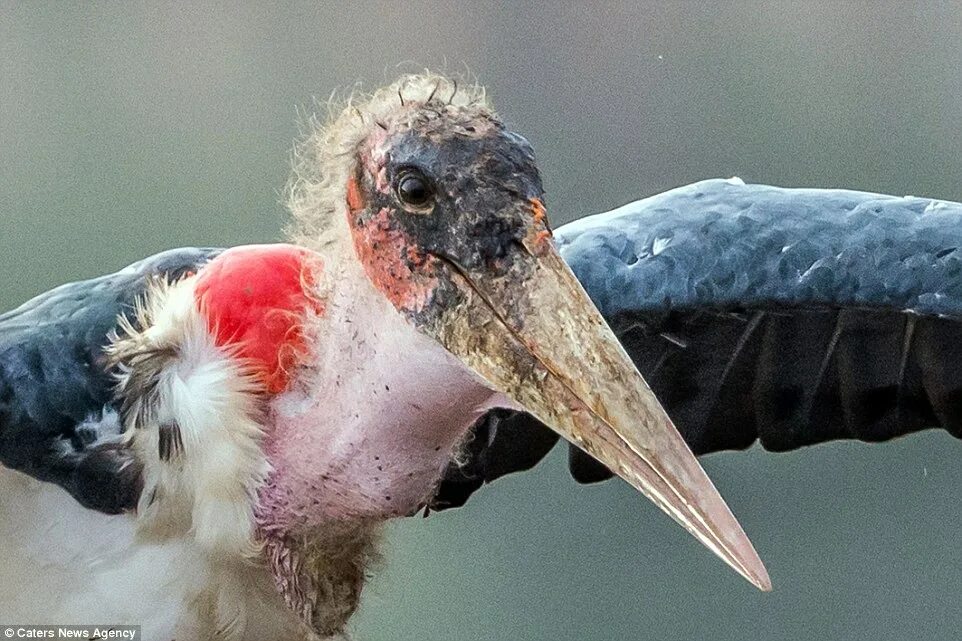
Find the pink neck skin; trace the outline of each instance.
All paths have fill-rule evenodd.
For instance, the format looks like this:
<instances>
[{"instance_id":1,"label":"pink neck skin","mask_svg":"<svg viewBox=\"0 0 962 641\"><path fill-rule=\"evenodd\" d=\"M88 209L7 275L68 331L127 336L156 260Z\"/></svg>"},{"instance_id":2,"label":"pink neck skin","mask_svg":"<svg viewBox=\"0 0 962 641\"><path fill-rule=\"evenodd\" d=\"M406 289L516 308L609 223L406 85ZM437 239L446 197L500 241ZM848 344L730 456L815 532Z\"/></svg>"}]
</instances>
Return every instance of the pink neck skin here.
<instances>
[{"instance_id":1,"label":"pink neck skin","mask_svg":"<svg viewBox=\"0 0 962 641\"><path fill-rule=\"evenodd\" d=\"M263 446L274 471L259 496L258 519L262 531L290 533L335 521L378 520L412 514L424 505L471 425L491 407L511 405L439 345L412 327L369 282L355 261L338 261L344 272L330 275L334 288L326 297L326 315L319 320L316 364L291 391L276 398L271 407L271 420Z\"/></svg>"}]
</instances>

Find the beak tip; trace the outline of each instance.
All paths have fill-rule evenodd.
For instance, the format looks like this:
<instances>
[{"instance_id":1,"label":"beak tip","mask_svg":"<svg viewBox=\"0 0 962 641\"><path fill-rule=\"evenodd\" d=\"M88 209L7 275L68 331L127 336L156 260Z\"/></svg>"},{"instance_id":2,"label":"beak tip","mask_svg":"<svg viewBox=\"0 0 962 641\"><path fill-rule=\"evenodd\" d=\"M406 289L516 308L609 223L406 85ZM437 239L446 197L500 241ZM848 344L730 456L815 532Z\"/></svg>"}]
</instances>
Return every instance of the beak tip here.
<instances>
[{"instance_id":1,"label":"beak tip","mask_svg":"<svg viewBox=\"0 0 962 641\"><path fill-rule=\"evenodd\" d=\"M760 575L755 577L750 581L762 592L771 592L773 588L771 580L767 572L762 566Z\"/></svg>"},{"instance_id":2,"label":"beak tip","mask_svg":"<svg viewBox=\"0 0 962 641\"><path fill-rule=\"evenodd\" d=\"M747 563L741 564L741 568L735 567L736 571L762 592L771 592L773 588L767 569L752 547L752 554Z\"/></svg>"},{"instance_id":3,"label":"beak tip","mask_svg":"<svg viewBox=\"0 0 962 641\"><path fill-rule=\"evenodd\" d=\"M738 533L732 545L726 550L727 554L721 555L723 560L734 570L758 589L763 592L772 592L772 583L768 571L750 540L741 528L734 516L729 510L728 514L734 523Z\"/></svg>"}]
</instances>

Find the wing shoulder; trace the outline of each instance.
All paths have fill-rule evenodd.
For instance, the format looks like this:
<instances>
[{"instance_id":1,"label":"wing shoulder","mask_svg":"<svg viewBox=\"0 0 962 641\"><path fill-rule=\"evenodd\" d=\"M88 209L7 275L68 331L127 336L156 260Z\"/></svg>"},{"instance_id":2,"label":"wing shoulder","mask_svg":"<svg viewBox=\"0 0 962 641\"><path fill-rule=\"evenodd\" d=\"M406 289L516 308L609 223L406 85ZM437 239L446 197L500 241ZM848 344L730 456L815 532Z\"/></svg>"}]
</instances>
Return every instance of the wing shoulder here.
<instances>
[{"instance_id":1,"label":"wing shoulder","mask_svg":"<svg viewBox=\"0 0 962 641\"><path fill-rule=\"evenodd\" d=\"M153 277L176 278L197 269L220 250L187 248L164 252L134 264L114 274L61 286L33 299L0 317L0 464L63 487L86 506L108 512L120 512L133 506L139 491L139 471L120 443L120 427L112 396L113 380L105 364L103 350L120 314L128 312Z\"/></svg>"}]
</instances>

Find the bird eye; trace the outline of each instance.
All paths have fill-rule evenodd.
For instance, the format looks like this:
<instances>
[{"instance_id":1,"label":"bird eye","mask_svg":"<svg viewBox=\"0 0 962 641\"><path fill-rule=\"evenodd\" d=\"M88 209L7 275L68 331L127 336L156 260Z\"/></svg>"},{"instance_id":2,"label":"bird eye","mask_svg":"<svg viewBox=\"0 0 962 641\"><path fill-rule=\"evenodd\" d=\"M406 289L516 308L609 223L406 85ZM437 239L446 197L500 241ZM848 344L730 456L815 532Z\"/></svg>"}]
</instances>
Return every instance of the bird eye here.
<instances>
[{"instance_id":1,"label":"bird eye","mask_svg":"<svg viewBox=\"0 0 962 641\"><path fill-rule=\"evenodd\" d=\"M414 171L408 171L401 174L396 183L396 189L397 195L402 204L408 207L419 210L423 210L429 207L432 201L433 193L430 182L425 176L418 172Z\"/></svg>"}]
</instances>

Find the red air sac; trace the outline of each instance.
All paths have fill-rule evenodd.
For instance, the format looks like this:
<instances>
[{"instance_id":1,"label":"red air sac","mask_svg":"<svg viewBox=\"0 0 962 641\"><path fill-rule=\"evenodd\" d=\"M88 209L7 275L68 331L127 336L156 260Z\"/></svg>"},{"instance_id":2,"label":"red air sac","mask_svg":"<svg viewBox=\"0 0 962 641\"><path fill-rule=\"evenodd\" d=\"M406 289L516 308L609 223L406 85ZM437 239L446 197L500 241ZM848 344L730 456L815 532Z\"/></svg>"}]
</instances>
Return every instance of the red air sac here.
<instances>
[{"instance_id":1,"label":"red air sac","mask_svg":"<svg viewBox=\"0 0 962 641\"><path fill-rule=\"evenodd\" d=\"M321 265L319 255L290 244L237 246L225 251L202 269L197 278L195 294L198 305L207 319L208 327L218 346L229 348L239 357L245 360L270 394L282 391L287 387L292 372L306 351L303 323L307 312L322 313L324 308L312 288L317 281Z\"/></svg>"}]
</instances>

